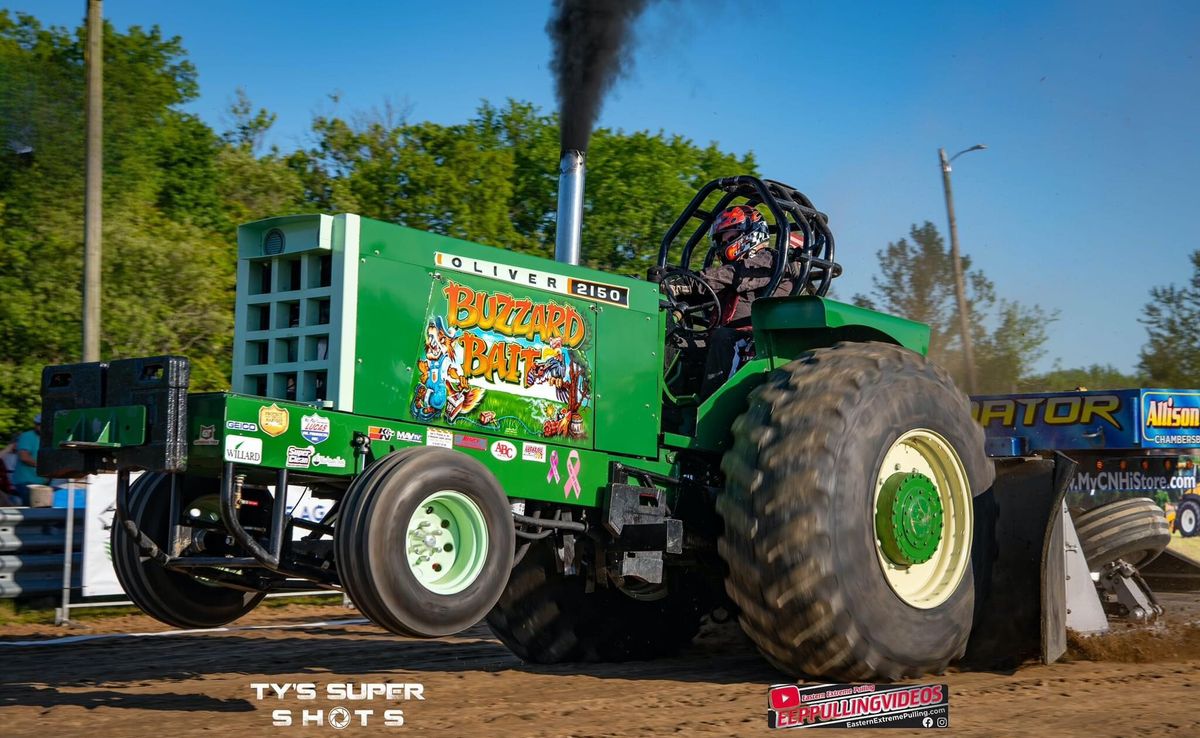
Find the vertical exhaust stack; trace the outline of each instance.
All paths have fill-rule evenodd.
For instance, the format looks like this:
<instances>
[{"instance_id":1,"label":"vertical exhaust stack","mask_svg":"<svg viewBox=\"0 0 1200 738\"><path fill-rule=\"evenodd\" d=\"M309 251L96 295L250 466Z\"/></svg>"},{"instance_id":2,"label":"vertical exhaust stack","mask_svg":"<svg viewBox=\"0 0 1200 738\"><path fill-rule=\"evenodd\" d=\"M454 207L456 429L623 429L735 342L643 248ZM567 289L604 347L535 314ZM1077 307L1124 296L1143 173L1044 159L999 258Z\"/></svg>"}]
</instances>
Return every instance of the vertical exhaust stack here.
<instances>
[{"instance_id":1,"label":"vertical exhaust stack","mask_svg":"<svg viewBox=\"0 0 1200 738\"><path fill-rule=\"evenodd\" d=\"M561 150L555 259L562 263L579 264L581 257L581 230L585 161L589 138L598 116L605 95L630 64L628 44L633 23L651 0L552 0L552 10L546 29L552 43L551 63L559 105L560 145Z\"/></svg>"},{"instance_id":2,"label":"vertical exhaust stack","mask_svg":"<svg viewBox=\"0 0 1200 738\"><path fill-rule=\"evenodd\" d=\"M574 149L568 149L563 152L560 162L555 258L558 262L576 265L580 264L581 248L581 234L585 169L585 152Z\"/></svg>"}]
</instances>

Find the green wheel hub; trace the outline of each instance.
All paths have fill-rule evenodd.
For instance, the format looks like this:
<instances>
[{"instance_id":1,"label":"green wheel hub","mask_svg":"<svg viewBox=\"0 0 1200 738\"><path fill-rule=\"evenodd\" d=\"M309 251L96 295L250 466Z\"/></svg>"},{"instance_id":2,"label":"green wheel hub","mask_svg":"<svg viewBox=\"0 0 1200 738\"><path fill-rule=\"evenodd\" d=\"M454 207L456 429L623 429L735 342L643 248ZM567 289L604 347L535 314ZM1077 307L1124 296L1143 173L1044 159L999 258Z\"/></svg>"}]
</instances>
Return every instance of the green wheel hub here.
<instances>
[{"instance_id":1,"label":"green wheel hub","mask_svg":"<svg viewBox=\"0 0 1200 738\"><path fill-rule=\"evenodd\" d=\"M937 551L942 534L944 513L941 498L935 485L930 478L919 472L897 472L888 477L880 491L875 513L876 536L887 559L898 566L911 566L929 561Z\"/></svg>"},{"instance_id":2,"label":"green wheel hub","mask_svg":"<svg viewBox=\"0 0 1200 738\"><path fill-rule=\"evenodd\" d=\"M488 550L488 532L485 518L478 505L462 493L454 491L439 491L425 498L417 507L410 519L405 538L406 556L410 570L423 587L437 594L450 595L463 591L478 577L484 565Z\"/></svg>"}]
</instances>

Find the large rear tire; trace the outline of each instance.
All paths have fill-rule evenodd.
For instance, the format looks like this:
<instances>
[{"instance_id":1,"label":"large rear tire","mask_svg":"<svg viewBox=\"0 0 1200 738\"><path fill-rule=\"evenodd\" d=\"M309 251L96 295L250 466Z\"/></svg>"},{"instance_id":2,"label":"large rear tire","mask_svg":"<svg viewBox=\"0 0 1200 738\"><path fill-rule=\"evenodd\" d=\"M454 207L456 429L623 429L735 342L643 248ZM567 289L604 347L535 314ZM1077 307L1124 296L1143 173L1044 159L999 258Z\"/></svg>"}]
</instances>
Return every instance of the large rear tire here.
<instances>
[{"instance_id":1,"label":"large rear tire","mask_svg":"<svg viewBox=\"0 0 1200 738\"><path fill-rule=\"evenodd\" d=\"M164 623L181 628L210 628L223 626L241 617L256 607L266 594L220 587L165 568L142 553L132 536L120 525L114 525L111 532L112 558L118 580L131 601L147 614ZM171 474L145 473L132 483L128 492L128 516L148 537L164 546L168 535ZM216 493L216 480L177 475L176 483L181 486L182 507L195 498Z\"/></svg>"},{"instance_id":2,"label":"large rear tire","mask_svg":"<svg viewBox=\"0 0 1200 738\"><path fill-rule=\"evenodd\" d=\"M1136 568L1149 563L1165 550L1170 541L1171 534L1164 511L1150 498L1131 498L1105 504L1082 513L1073 519L1087 563L1092 571L1097 571L1120 558Z\"/></svg>"},{"instance_id":3,"label":"large rear tire","mask_svg":"<svg viewBox=\"0 0 1200 738\"><path fill-rule=\"evenodd\" d=\"M515 536L510 504L496 479L480 462L464 454L440 448L414 448L390 454L371 466L352 483L343 502L343 512L335 532L335 555L342 584L356 606L377 625L397 634L418 637L438 637L457 633L479 622L496 602L507 581L512 564Z\"/></svg>"},{"instance_id":4,"label":"large rear tire","mask_svg":"<svg viewBox=\"0 0 1200 738\"><path fill-rule=\"evenodd\" d=\"M772 373L750 396L748 410L733 424L734 446L722 459L727 485L717 504L726 526L719 548L730 569L725 589L741 610L740 625L773 665L791 675L850 681L905 678L942 670L965 651L973 616L974 594L970 558L973 529L973 497L989 489L995 472L984 452L982 428L971 419L968 401L946 372L912 351L883 343L840 343L831 348L814 350Z\"/></svg>"},{"instance_id":5,"label":"large rear tire","mask_svg":"<svg viewBox=\"0 0 1200 738\"><path fill-rule=\"evenodd\" d=\"M585 593L585 576L565 576L557 571L554 550L547 541L537 541L513 570L508 585L487 618L490 629L516 656L527 662L547 664L565 662L610 662L653 659L673 654L692 641L698 631L702 616L712 607L706 584L697 577L669 567L666 572L667 584L666 595L655 599L637 599L612 586Z\"/></svg>"}]
</instances>

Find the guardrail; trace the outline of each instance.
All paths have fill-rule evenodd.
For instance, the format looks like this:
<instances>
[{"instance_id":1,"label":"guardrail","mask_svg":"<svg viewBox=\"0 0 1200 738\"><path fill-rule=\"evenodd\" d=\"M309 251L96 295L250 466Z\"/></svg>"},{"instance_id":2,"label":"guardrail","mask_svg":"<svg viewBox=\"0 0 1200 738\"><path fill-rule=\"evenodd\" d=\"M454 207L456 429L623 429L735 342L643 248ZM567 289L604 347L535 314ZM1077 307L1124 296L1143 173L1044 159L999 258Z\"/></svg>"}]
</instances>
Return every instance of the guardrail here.
<instances>
[{"instance_id":1,"label":"guardrail","mask_svg":"<svg viewBox=\"0 0 1200 738\"><path fill-rule=\"evenodd\" d=\"M59 508L0 508L0 599L9 599L23 596L54 593L62 589L63 559L66 541L67 510ZM83 538L83 508L74 511L72 570L72 588L79 588L82 558Z\"/></svg>"}]
</instances>

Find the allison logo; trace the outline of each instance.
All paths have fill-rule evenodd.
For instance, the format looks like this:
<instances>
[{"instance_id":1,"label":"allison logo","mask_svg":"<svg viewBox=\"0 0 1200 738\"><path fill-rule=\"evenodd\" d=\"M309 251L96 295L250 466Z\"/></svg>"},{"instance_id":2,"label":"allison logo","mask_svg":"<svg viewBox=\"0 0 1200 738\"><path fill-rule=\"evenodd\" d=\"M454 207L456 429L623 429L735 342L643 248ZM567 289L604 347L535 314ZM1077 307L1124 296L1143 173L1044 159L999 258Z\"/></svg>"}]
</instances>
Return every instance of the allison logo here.
<instances>
[{"instance_id":1,"label":"allison logo","mask_svg":"<svg viewBox=\"0 0 1200 738\"><path fill-rule=\"evenodd\" d=\"M1144 442L1160 446L1194 447L1200 444L1200 392L1190 391L1176 391L1144 390L1142 396L1142 417L1141 437Z\"/></svg>"},{"instance_id":2,"label":"allison logo","mask_svg":"<svg viewBox=\"0 0 1200 738\"><path fill-rule=\"evenodd\" d=\"M1153 428L1200 428L1200 407L1190 406L1176 407L1175 397L1169 397L1164 401L1148 400L1148 410L1146 414L1146 426Z\"/></svg>"},{"instance_id":3,"label":"allison logo","mask_svg":"<svg viewBox=\"0 0 1200 738\"><path fill-rule=\"evenodd\" d=\"M224 451L224 457L225 461L244 464L262 464L262 439L230 434L225 436Z\"/></svg>"}]
</instances>

